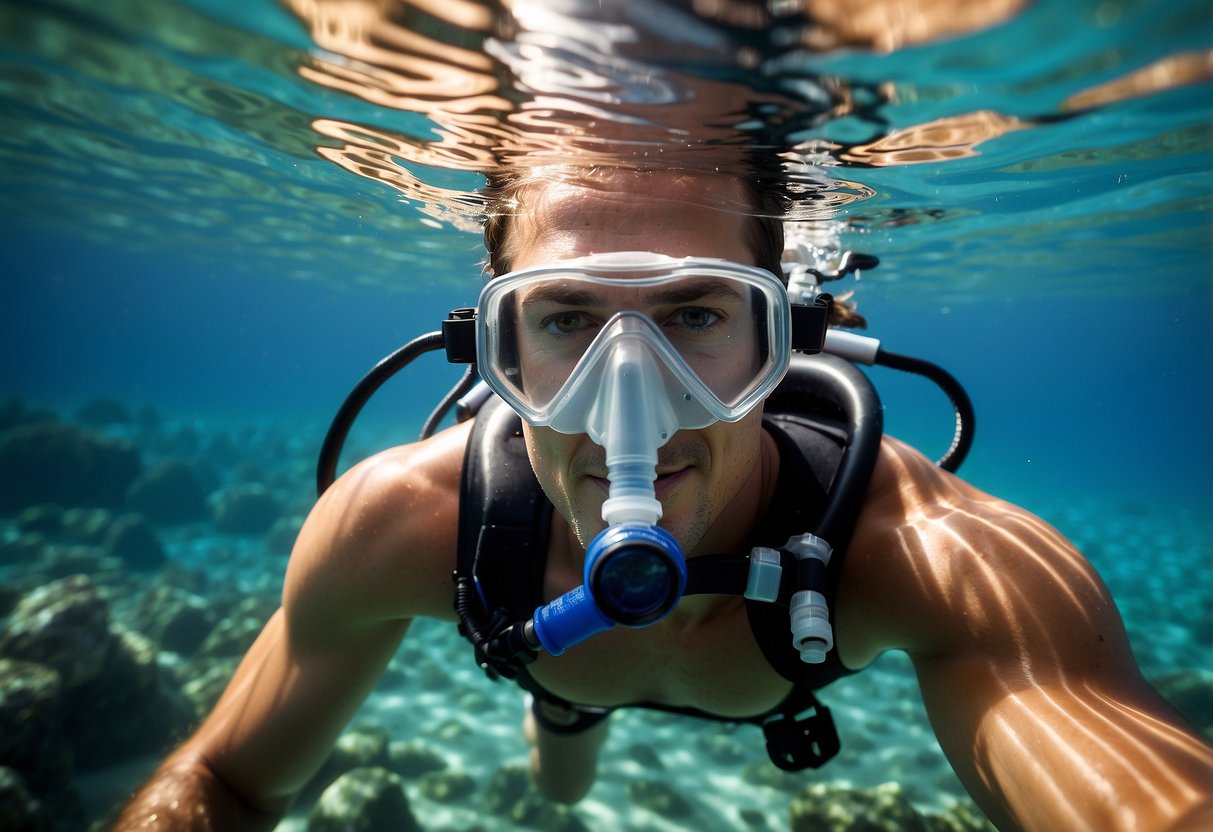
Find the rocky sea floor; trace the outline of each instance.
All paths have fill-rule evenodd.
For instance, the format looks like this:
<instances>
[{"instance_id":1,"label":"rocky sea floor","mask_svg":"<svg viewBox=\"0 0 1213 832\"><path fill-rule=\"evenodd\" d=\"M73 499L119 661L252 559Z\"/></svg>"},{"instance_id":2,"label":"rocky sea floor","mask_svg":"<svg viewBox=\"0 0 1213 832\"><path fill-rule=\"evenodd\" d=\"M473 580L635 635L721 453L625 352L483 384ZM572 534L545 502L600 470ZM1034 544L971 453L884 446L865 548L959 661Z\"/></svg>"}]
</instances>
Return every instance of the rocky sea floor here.
<instances>
[{"instance_id":1,"label":"rocky sea floor","mask_svg":"<svg viewBox=\"0 0 1213 832\"><path fill-rule=\"evenodd\" d=\"M285 426L181 423L110 400L95 400L71 413L55 413L10 398L0 404L0 829L75 830L99 827L156 763L208 710L277 601L291 543L310 505L317 432ZM542 801L528 784L520 690L485 678L452 625L420 620L306 795L279 828L285 832L408 830L976 830L989 828L965 795L933 739L908 661L895 653L823 692L843 739L841 754L820 771L789 776L768 763L760 731L638 711L616 712L595 787L572 810ZM1099 569L1122 610L1142 669L1206 734L1213 737L1212 519L1191 512L1141 504L1111 506L1088 498L1041 513L1079 544Z\"/></svg>"}]
</instances>

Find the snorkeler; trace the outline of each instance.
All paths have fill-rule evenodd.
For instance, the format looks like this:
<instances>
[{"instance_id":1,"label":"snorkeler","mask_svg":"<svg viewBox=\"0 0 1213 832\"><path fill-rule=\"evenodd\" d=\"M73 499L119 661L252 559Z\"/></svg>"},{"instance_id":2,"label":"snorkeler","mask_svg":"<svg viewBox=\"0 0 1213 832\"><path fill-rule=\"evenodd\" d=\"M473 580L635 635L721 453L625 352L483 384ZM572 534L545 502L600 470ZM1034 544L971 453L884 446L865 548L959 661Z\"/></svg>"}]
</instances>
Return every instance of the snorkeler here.
<instances>
[{"instance_id":1,"label":"snorkeler","mask_svg":"<svg viewBox=\"0 0 1213 832\"><path fill-rule=\"evenodd\" d=\"M781 228L754 182L719 176L596 169L551 176L529 171L498 185L487 229L491 271L476 320L480 374L521 418L525 457L544 495L539 615L520 618L477 646L506 664L521 655L537 704L527 719L534 775L543 794L571 804L588 792L613 709L638 703L739 721L780 710L797 692L867 666L884 650L903 650L912 660L940 746L981 809L1002 829L1207 829L1213 825L1213 753L1141 677L1110 595L1085 559L1059 533L1025 511L978 491L893 438L881 438L847 544L787 537L787 513L816 493L800 475L800 444L763 416L795 349L813 349L813 319L792 321L780 275ZM117 829L271 829L309 781L418 616L454 621L479 599L457 598L461 524L468 523L461 475L473 432L483 430L499 407L421 442L385 451L355 466L327 489L304 524L291 557L281 603L202 727L163 763L122 812ZM765 564L745 593L689 591L697 565L725 556ZM753 604L776 608L785 626L776 658ZM790 599L776 568L808 575ZM521 534L533 534L531 518L521 518Z\"/></svg>"}]
</instances>

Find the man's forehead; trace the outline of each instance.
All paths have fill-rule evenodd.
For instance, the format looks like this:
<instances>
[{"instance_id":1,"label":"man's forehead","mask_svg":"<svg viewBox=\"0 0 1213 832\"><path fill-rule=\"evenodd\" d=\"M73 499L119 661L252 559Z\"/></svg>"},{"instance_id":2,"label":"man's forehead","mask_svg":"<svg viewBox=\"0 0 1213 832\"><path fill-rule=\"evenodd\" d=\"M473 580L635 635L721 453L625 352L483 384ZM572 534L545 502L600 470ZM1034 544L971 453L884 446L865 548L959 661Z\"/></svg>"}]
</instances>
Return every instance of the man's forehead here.
<instances>
[{"instance_id":1,"label":"man's forehead","mask_svg":"<svg viewBox=\"0 0 1213 832\"><path fill-rule=\"evenodd\" d=\"M670 201L731 214L750 214L753 209L746 196L745 185L739 177L718 173L670 170L644 170L595 168L587 170L571 169L536 169L529 182L519 193L519 207L528 212L541 212L545 206L554 206L573 201L601 200L608 203L642 197L649 201Z\"/></svg>"},{"instance_id":2,"label":"man's forehead","mask_svg":"<svg viewBox=\"0 0 1213 832\"><path fill-rule=\"evenodd\" d=\"M742 218L752 212L743 183L736 177L659 171L610 171L538 178L520 191L514 209L515 241L524 247L539 238L565 231L575 234L586 228L608 228L623 238L631 234L643 236L659 226L668 229L709 226L725 231L740 227Z\"/></svg>"},{"instance_id":3,"label":"man's forehead","mask_svg":"<svg viewBox=\"0 0 1213 832\"><path fill-rule=\"evenodd\" d=\"M515 180L506 197L498 202L494 214L508 214L507 233L497 240L494 255L502 267L500 273L546 262L608 251L654 251L676 256L708 256L750 263L752 254L746 241L746 218L753 215L749 185L735 176L701 171L566 167L562 168L532 168Z\"/></svg>"}]
</instances>

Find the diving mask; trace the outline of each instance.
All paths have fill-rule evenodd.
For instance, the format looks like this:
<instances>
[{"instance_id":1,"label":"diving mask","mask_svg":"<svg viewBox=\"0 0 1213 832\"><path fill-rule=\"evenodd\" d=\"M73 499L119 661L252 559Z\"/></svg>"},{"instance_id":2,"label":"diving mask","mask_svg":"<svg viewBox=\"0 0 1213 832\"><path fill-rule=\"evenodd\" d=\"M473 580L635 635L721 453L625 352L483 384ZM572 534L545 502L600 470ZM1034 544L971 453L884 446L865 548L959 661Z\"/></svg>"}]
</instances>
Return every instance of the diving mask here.
<instances>
[{"instance_id":1,"label":"diving mask","mask_svg":"<svg viewBox=\"0 0 1213 832\"><path fill-rule=\"evenodd\" d=\"M701 428L715 421L736 421L750 411L783 377L789 361L791 329L786 290L779 278L764 270L717 259L671 257L642 251L595 255L523 269L489 281L482 292L478 308L477 359L482 378L529 423L567 433L592 433L596 413L606 406L607 391L603 383L612 365L609 357L618 344L634 344L654 360L652 381L673 412L674 428Z\"/></svg>"}]
</instances>

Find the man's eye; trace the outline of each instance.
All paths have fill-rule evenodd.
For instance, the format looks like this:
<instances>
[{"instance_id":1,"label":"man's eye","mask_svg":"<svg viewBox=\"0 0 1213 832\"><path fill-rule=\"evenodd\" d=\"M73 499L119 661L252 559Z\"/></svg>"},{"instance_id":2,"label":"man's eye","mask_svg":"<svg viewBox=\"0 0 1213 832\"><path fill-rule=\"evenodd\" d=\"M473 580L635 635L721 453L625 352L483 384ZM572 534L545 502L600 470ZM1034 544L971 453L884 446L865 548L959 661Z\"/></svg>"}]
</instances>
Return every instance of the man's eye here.
<instances>
[{"instance_id":1,"label":"man's eye","mask_svg":"<svg viewBox=\"0 0 1213 832\"><path fill-rule=\"evenodd\" d=\"M586 327L587 323L583 314L575 312L562 312L545 318L542 324L543 330L553 335L566 335L575 333Z\"/></svg>"},{"instance_id":2,"label":"man's eye","mask_svg":"<svg viewBox=\"0 0 1213 832\"><path fill-rule=\"evenodd\" d=\"M674 317L674 324L690 329L703 329L711 326L720 320L720 316L708 308L686 308L678 311Z\"/></svg>"}]
</instances>

